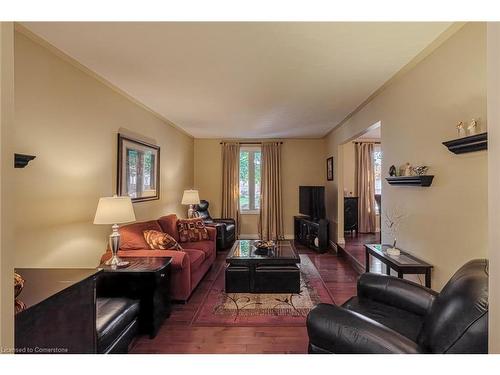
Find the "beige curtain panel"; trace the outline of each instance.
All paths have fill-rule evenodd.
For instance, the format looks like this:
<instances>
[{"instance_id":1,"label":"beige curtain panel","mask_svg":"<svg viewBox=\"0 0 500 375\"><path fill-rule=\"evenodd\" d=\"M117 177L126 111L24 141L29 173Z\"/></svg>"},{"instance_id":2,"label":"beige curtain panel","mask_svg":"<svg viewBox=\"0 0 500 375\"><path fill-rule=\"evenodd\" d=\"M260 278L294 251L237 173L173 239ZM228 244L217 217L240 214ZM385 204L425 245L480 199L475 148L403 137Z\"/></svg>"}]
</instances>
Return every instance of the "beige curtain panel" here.
<instances>
[{"instance_id":1,"label":"beige curtain panel","mask_svg":"<svg viewBox=\"0 0 500 375\"><path fill-rule=\"evenodd\" d=\"M355 143L355 157L356 162L355 166L356 188L358 199L359 233L373 233L376 231L375 194L375 177L373 157L374 149L373 143Z\"/></svg>"},{"instance_id":2,"label":"beige curtain panel","mask_svg":"<svg viewBox=\"0 0 500 375\"><path fill-rule=\"evenodd\" d=\"M222 180L222 218L233 218L236 222L236 233L239 238L240 232L240 221L239 198L239 171L240 145L237 143L222 143L222 159L223 163Z\"/></svg>"},{"instance_id":3,"label":"beige curtain panel","mask_svg":"<svg viewBox=\"0 0 500 375\"><path fill-rule=\"evenodd\" d=\"M261 239L268 240L284 240L284 235L283 216L281 166L281 142L262 143L261 170L261 197L259 227L259 234Z\"/></svg>"}]
</instances>

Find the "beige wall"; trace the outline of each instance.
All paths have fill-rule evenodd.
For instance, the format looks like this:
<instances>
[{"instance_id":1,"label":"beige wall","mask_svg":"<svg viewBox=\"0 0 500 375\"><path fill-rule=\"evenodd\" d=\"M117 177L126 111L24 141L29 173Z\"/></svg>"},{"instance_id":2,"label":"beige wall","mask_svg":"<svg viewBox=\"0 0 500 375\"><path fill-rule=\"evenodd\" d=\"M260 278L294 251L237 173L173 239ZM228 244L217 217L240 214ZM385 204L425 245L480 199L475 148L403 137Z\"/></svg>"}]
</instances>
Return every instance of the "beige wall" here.
<instances>
[{"instance_id":1,"label":"beige wall","mask_svg":"<svg viewBox=\"0 0 500 375\"><path fill-rule=\"evenodd\" d=\"M14 143L16 151L36 155L36 159L27 167L17 173L15 202L16 206L15 223L16 228L15 261L16 266L70 266L89 267L96 266L105 247L110 227L92 225L98 198L115 194L116 175L117 133L122 132L140 137L161 146L161 200L134 204L137 220L153 219L167 213L185 214L185 208L180 203L183 190L193 185L193 139L72 64L16 31L15 40L15 89L16 131Z\"/></svg>"},{"instance_id":2,"label":"beige wall","mask_svg":"<svg viewBox=\"0 0 500 375\"><path fill-rule=\"evenodd\" d=\"M413 68L395 80L340 127L327 136L327 154L338 155L335 161L336 174L343 175L339 145L358 136L368 127L381 121L381 135L383 154L383 170L385 174L391 164L400 165L407 161L430 166L430 173L436 175L431 188L396 187L383 183L383 210L399 205L409 214L401 228L398 242L401 247L430 262L435 266L433 273L433 287L440 289L455 270L469 259L486 256L487 236L487 152L465 154L458 156L449 152L440 142L456 137L455 124L459 121L467 121L473 118L479 119L484 129L486 122L486 28L484 23L471 23L466 25ZM331 220L340 224L341 201L337 202L337 190L341 193L343 188L336 177L336 181L327 183L328 213ZM383 242L391 241L383 227ZM338 238L335 225L331 233Z\"/></svg>"},{"instance_id":3,"label":"beige wall","mask_svg":"<svg viewBox=\"0 0 500 375\"><path fill-rule=\"evenodd\" d=\"M13 324L14 302L13 273L13 259L14 249L12 248L13 232L12 216L15 208L13 201L14 184L13 151L12 137L14 132L14 26L12 22L0 22L0 29L0 353L9 351L13 346Z\"/></svg>"},{"instance_id":4,"label":"beige wall","mask_svg":"<svg viewBox=\"0 0 500 375\"><path fill-rule=\"evenodd\" d=\"M489 265L489 352L499 354L500 352L500 249L499 247L500 239L500 200L500 127L497 125L500 121L500 108L498 104L500 101L500 23L496 22L494 23L488 23L487 38L488 42L487 46L488 56L487 64L488 82L488 122L497 126L490 126L488 133L488 169L489 191L488 197L489 209L489 249L488 253Z\"/></svg>"},{"instance_id":5,"label":"beige wall","mask_svg":"<svg viewBox=\"0 0 500 375\"><path fill-rule=\"evenodd\" d=\"M303 185L324 185L326 178L326 161L324 157L324 139L284 139L282 148L283 190L284 214L285 234L289 237L293 236L293 216L298 214L298 186ZM200 192L200 199L207 199L210 203L210 210L213 217L220 217L221 209L221 195L222 165L220 139L195 139L195 172L194 185ZM241 231L242 235L254 235L258 233L258 215L242 215Z\"/></svg>"}]
</instances>

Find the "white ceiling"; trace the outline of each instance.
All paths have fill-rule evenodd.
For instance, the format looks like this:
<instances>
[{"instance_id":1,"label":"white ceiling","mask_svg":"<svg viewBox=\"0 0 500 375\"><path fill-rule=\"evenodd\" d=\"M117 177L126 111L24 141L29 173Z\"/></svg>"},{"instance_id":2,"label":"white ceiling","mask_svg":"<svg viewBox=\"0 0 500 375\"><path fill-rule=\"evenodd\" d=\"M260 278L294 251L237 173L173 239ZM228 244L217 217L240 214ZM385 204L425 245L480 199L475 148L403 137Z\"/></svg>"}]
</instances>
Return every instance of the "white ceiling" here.
<instances>
[{"instance_id":1,"label":"white ceiling","mask_svg":"<svg viewBox=\"0 0 500 375\"><path fill-rule=\"evenodd\" d=\"M451 23L337 23L182 23L176 22L142 23L86 22L62 23L50 22L40 23L28 22L23 25L150 108L197 138L263 138L322 137L444 31Z\"/></svg>"}]
</instances>

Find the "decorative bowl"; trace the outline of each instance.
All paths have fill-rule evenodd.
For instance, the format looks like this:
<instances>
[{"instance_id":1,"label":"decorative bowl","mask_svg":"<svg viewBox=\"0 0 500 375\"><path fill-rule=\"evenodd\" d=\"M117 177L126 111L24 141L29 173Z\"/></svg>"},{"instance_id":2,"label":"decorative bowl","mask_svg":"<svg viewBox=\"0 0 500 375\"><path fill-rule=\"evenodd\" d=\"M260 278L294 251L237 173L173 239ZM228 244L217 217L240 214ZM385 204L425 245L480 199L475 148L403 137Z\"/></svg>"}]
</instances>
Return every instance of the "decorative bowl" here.
<instances>
[{"instance_id":1,"label":"decorative bowl","mask_svg":"<svg viewBox=\"0 0 500 375\"><path fill-rule=\"evenodd\" d=\"M267 250L272 249L275 247L275 243L274 241L270 241L258 240L254 242L254 246L258 249L263 250Z\"/></svg>"}]
</instances>

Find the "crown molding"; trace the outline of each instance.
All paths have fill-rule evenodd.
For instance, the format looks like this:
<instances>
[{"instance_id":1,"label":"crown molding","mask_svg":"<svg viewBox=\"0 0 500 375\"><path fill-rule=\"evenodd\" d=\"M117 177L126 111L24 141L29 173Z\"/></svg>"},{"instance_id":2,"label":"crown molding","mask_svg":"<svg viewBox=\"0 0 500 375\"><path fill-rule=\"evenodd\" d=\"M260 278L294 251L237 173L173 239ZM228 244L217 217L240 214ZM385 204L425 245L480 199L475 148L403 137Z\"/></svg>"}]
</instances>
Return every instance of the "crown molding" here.
<instances>
[{"instance_id":1,"label":"crown molding","mask_svg":"<svg viewBox=\"0 0 500 375\"><path fill-rule=\"evenodd\" d=\"M468 22L455 22L443 32L439 36L420 52L389 79L351 112L341 121L325 134L323 138L327 137L332 133L340 128L347 123L349 119L350 119L359 112L369 103L382 93L386 89L412 69L419 63L434 52L438 48L447 40L461 29Z\"/></svg>"}]
</instances>

